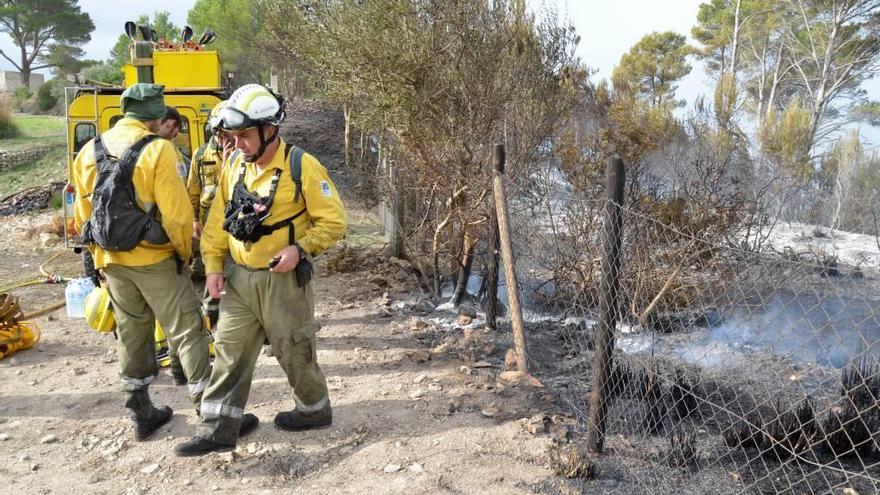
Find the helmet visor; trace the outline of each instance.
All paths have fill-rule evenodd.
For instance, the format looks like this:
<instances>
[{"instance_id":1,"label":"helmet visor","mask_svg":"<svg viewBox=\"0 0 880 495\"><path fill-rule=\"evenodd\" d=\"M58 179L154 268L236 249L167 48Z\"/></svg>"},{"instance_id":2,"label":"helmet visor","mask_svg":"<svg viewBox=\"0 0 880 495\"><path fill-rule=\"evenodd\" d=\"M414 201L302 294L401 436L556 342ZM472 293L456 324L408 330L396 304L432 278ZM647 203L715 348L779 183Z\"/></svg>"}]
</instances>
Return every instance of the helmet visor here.
<instances>
[{"instance_id":1,"label":"helmet visor","mask_svg":"<svg viewBox=\"0 0 880 495\"><path fill-rule=\"evenodd\" d=\"M256 125L245 113L233 107L227 106L220 111L216 118L216 122L212 122L212 126L215 130L219 127L228 130L242 130Z\"/></svg>"}]
</instances>

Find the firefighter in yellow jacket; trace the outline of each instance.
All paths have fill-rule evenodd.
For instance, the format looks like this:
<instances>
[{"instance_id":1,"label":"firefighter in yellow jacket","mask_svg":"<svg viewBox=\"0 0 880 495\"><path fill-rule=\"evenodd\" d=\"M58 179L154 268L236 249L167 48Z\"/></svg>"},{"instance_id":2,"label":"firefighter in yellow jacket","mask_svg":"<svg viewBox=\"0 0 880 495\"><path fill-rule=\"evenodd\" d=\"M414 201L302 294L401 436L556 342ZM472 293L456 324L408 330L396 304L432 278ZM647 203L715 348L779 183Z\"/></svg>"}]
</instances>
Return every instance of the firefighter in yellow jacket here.
<instances>
[{"instance_id":1,"label":"firefighter in yellow jacket","mask_svg":"<svg viewBox=\"0 0 880 495\"><path fill-rule=\"evenodd\" d=\"M215 106L210 115L207 130L210 136L208 142L197 150L193 157L187 180L187 187L194 214L194 238L200 239L203 228L209 210L214 198L221 168L232 148L227 133L220 128L218 117L220 111L228 102L224 100Z\"/></svg>"},{"instance_id":2,"label":"firefighter in yellow jacket","mask_svg":"<svg viewBox=\"0 0 880 495\"><path fill-rule=\"evenodd\" d=\"M293 390L294 410L279 413L273 422L281 429L293 430L326 427L333 421L325 378L317 362L315 334L319 327L315 320L310 255L324 251L344 235L347 217L335 187L319 160L280 140L278 127L285 116L282 99L263 86L252 84L241 87L230 97L228 106L220 111L222 126L234 139L236 151L221 172L220 183L201 239L207 277L206 284L213 297L221 297L219 325L214 335L216 357L210 382L202 400L201 421L193 438L175 447L177 455L190 456L234 449L244 417L253 422L253 415L244 413L257 357L267 338ZM228 254L232 262L223 267Z\"/></svg>"},{"instance_id":3,"label":"firefighter in yellow jacket","mask_svg":"<svg viewBox=\"0 0 880 495\"><path fill-rule=\"evenodd\" d=\"M178 159L172 143L155 135L166 112L162 86L139 82L122 93L120 106L125 115L113 127L85 145L71 165L70 175L75 191L75 225L94 258L95 267L104 272L117 324L119 360L123 385L127 398L125 403L135 424L135 439L144 440L172 418L170 407L154 408L147 389L158 372L154 343L154 321L159 320L172 344L178 351L187 379L191 399L197 409L210 374L207 335L192 284L181 262L191 257L192 213L185 186L177 172ZM136 205L126 198L135 197Z\"/></svg>"},{"instance_id":4,"label":"firefighter in yellow jacket","mask_svg":"<svg viewBox=\"0 0 880 495\"><path fill-rule=\"evenodd\" d=\"M200 239L206 219L215 195L220 173L223 166L231 151L232 146L227 133L220 128L218 116L220 110L228 103L224 100L219 103L212 109L206 131L210 136L208 142L199 148L193 156L187 180L187 187L194 214L193 229L193 254L192 273L194 278L204 279L205 275L204 266L201 256ZM219 300L211 298L206 289L203 300L205 309L212 327L216 326L219 309Z\"/></svg>"}]
</instances>

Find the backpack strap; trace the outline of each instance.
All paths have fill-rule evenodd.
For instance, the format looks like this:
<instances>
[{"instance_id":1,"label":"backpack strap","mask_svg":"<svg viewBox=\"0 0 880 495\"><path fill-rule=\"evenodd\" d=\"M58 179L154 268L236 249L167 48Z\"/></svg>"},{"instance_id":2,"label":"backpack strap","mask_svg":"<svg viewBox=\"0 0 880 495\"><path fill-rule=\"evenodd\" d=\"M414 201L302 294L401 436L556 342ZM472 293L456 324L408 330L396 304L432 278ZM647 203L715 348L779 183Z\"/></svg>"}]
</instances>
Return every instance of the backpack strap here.
<instances>
[{"instance_id":1,"label":"backpack strap","mask_svg":"<svg viewBox=\"0 0 880 495\"><path fill-rule=\"evenodd\" d=\"M103 173L108 163L109 163L108 158L109 153L106 148L102 140L101 134L94 138L93 144L96 163L99 173Z\"/></svg>"},{"instance_id":2,"label":"backpack strap","mask_svg":"<svg viewBox=\"0 0 880 495\"><path fill-rule=\"evenodd\" d=\"M125 167L126 175L131 175L138 158L144 147L151 142L159 138L157 134L148 134L128 148L118 162L120 167ZM100 172L105 172L108 166L112 164L111 158L115 158L110 155L100 135L94 139L94 148L96 164Z\"/></svg>"},{"instance_id":3,"label":"backpack strap","mask_svg":"<svg viewBox=\"0 0 880 495\"><path fill-rule=\"evenodd\" d=\"M285 153L288 157L290 168L291 177L295 185L295 189L294 202L297 204L302 196L302 159L305 151L298 147L285 142Z\"/></svg>"},{"instance_id":4,"label":"backpack strap","mask_svg":"<svg viewBox=\"0 0 880 495\"><path fill-rule=\"evenodd\" d=\"M305 152L300 148L285 142L285 153L289 161L291 177L295 185L294 203L298 203L301 196L305 204L305 199L302 193L302 159ZM294 245L296 242L296 237L294 224L294 220L308 211L306 207L291 217L277 224L279 225L285 222L289 222L289 245Z\"/></svg>"},{"instance_id":5,"label":"backpack strap","mask_svg":"<svg viewBox=\"0 0 880 495\"><path fill-rule=\"evenodd\" d=\"M118 166L122 167L129 179L133 173L134 168L141 153L148 144L159 138L159 136L155 134L148 134L134 144L125 152L120 160Z\"/></svg>"}]
</instances>

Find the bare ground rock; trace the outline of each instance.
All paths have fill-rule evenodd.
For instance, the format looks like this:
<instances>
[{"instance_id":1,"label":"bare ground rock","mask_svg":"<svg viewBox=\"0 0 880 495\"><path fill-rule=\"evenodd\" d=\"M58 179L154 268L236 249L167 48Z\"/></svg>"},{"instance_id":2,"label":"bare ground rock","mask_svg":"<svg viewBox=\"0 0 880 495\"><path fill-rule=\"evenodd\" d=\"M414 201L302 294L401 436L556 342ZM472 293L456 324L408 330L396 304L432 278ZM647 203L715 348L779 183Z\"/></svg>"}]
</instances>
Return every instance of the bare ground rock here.
<instances>
[{"instance_id":1,"label":"bare ground rock","mask_svg":"<svg viewBox=\"0 0 880 495\"><path fill-rule=\"evenodd\" d=\"M501 385L496 381L500 366L462 373L458 352L432 353L429 341L419 340L433 324L412 324L422 296L414 280L399 282L394 276L402 267L362 251L350 250L357 264L329 255L317 262L317 311L323 327L318 336L318 358L327 376L334 409L334 425L329 429L295 434L274 429L271 421L276 413L293 407L289 386L274 357L260 355L247 408L261 419L259 430L242 440L236 453L183 460L172 455L174 445L192 436L197 418L182 387L175 387L164 369L150 389L155 402L175 408L174 419L147 442L135 443L118 382L118 362L105 358L115 346L112 335L100 335L88 329L83 320L66 317L63 310L35 319L43 333L38 346L0 363L0 459L0 493L33 494L58 493L284 493L334 494L391 493L576 493L546 466L550 435L534 435L522 427L521 420L542 413L547 405L531 398L529 385ZM27 240L27 231L51 222L51 214L2 217L0 227L10 234L0 240L0 274L4 285L36 274L38 265L62 247L46 248ZM37 285L15 290L27 312L63 299L63 285ZM51 265L75 272L77 256L65 253ZM395 281L381 288L371 281L378 274ZM389 318L380 317L381 308L394 308ZM481 341L474 352L481 353L486 344Z\"/></svg>"}]
</instances>

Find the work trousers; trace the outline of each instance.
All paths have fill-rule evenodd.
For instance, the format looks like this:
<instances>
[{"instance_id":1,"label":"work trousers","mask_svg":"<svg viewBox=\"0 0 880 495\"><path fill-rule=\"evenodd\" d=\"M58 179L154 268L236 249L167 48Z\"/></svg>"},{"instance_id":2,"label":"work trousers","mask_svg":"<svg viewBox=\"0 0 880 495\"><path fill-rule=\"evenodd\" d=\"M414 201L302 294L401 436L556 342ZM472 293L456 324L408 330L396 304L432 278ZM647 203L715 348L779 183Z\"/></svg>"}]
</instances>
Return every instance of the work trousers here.
<instances>
[{"instance_id":1,"label":"work trousers","mask_svg":"<svg viewBox=\"0 0 880 495\"><path fill-rule=\"evenodd\" d=\"M271 345L276 359L287 376L297 409L305 413L317 412L329 404L326 380L317 362L315 334L319 327L314 316L314 300L311 282L303 289L296 285L294 272L278 274L263 270L254 270L235 264L227 264L225 272L225 294L220 301L220 317L215 334L215 358L211 379L202 401L201 420L196 435L222 444L236 444L243 413L249 395L255 365L262 346L267 339Z\"/></svg>"},{"instance_id":2,"label":"work trousers","mask_svg":"<svg viewBox=\"0 0 880 495\"><path fill-rule=\"evenodd\" d=\"M158 373L155 345L155 320L160 323L171 348L176 350L186 376L191 399L197 410L210 377L209 338L200 309L200 302L196 296L187 269L178 274L176 261L173 257L151 265L135 267L112 264L104 268L109 293L117 324L117 347L124 390L128 393L146 389Z\"/></svg>"}]
</instances>

